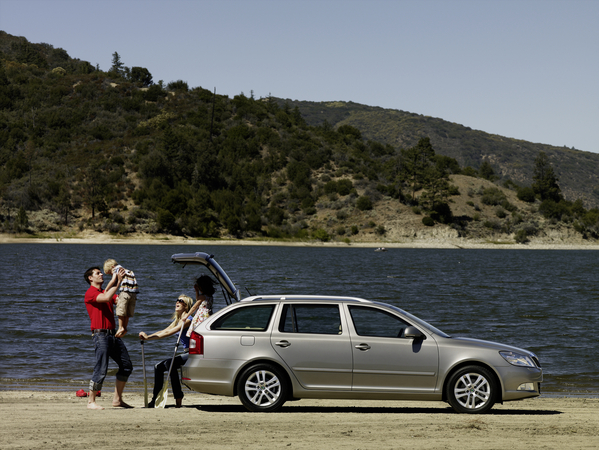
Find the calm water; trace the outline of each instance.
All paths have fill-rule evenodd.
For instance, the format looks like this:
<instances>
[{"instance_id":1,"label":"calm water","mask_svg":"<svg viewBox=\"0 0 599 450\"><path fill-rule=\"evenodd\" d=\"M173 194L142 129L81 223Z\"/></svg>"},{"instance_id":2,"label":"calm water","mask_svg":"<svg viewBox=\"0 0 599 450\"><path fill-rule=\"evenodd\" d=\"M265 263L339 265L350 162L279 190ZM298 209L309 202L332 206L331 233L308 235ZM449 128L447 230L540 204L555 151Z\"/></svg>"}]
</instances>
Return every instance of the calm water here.
<instances>
[{"instance_id":1,"label":"calm water","mask_svg":"<svg viewBox=\"0 0 599 450\"><path fill-rule=\"evenodd\" d=\"M87 287L82 275L86 269L111 257L136 273L141 288L135 315L130 322L128 335L124 338L135 367L128 389L139 389L143 379L138 331L154 332L167 326L179 293L193 294L193 278L206 271L195 266L184 268L169 261L173 253L203 251L212 253L236 284L253 294L294 293L356 296L395 304L424 319L451 335L493 340L529 349L539 356L545 372L544 393L550 395L599 395L598 321L599 315L599 254L593 251L391 249L383 254L371 249L220 246L114 245L39 244L2 244L0 248L0 381L2 389L86 389L93 368L94 358L83 295ZM146 363L149 371L155 361L169 357L174 349L174 338L146 343ZM107 386L113 386L116 368L113 364L107 378ZM216 296L216 310L225 305L221 293Z\"/></svg>"}]
</instances>

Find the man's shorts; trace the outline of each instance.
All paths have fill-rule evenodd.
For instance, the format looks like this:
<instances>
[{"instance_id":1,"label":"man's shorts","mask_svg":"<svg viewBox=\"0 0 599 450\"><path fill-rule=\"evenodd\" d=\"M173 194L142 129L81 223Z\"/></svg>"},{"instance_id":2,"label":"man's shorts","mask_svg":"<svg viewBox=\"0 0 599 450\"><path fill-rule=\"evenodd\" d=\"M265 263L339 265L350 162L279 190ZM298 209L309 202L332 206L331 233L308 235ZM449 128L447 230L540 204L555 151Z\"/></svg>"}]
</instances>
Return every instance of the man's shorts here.
<instances>
[{"instance_id":1,"label":"man's shorts","mask_svg":"<svg viewBox=\"0 0 599 450\"><path fill-rule=\"evenodd\" d=\"M133 317L136 303L137 294L123 291L119 294L116 308L116 312L117 316L122 317L124 316L129 317Z\"/></svg>"}]
</instances>

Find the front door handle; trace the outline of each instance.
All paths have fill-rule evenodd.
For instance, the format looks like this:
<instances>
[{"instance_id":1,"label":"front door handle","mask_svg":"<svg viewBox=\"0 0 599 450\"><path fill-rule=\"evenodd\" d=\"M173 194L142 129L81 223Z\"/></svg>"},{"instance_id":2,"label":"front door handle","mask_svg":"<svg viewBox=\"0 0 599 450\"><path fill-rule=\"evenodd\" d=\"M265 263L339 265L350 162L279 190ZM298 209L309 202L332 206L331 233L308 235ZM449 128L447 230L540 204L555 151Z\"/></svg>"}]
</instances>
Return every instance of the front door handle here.
<instances>
[{"instance_id":1,"label":"front door handle","mask_svg":"<svg viewBox=\"0 0 599 450\"><path fill-rule=\"evenodd\" d=\"M291 344L291 343L285 340L281 341L279 341L274 344L276 345L283 348L289 347Z\"/></svg>"},{"instance_id":2,"label":"front door handle","mask_svg":"<svg viewBox=\"0 0 599 450\"><path fill-rule=\"evenodd\" d=\"M355 348L362 351L366 351L370 349L371 348L368 344L362 343L363 344L356 345Z\"/></svg>"}]
</instances>

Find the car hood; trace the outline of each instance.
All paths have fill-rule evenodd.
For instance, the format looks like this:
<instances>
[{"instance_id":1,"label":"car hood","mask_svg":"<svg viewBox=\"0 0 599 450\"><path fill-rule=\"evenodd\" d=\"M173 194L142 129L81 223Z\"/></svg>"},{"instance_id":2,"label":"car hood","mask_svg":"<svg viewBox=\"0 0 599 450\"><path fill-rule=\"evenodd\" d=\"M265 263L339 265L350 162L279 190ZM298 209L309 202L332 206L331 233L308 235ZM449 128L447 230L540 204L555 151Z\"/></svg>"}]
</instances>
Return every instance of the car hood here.
<instances>
[{"instance_id":1,"label":"car hood","mask_svg":"<svg viewBox=\"0 0 599 450\"><path fill-rule=\"evenodd\" d=\"M479 347L483 347L500 351L511 351L520 353L531 356L535 356L534 353L524 349L509 345L495 342L477 339L468 338L460 337L452 337L447 340L453 341L457 343L462 343L469 346Z\"/></svg>"},{"instance_id":2,"label":"car hood","mask_svg":"<svg viewBox=\"0 0 599 450\"><path fill-rule=\"evenodd\" d=\"M197 264L205 266L212 273L229 296L226 304L230 304L232 300L239 301L241 297L239 289L234 284L226 273L215 260L213 255L202 252L198 252L194 253L180 253L172 255L172 262L181 264L184 266L188 264Z\"/></svg>"}]
</instances>

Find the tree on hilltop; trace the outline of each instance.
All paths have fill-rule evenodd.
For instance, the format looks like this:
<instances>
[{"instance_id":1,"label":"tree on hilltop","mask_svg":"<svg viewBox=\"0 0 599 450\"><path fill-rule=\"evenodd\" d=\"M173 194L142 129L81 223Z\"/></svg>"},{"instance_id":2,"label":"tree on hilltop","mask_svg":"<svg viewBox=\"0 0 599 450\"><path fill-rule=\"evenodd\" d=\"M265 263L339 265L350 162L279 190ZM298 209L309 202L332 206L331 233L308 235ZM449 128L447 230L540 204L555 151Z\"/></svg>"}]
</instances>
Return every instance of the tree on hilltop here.
<instances>
[{"instance_id":1,"label":"tree on hilltop","mask_svg":"<svg viewBox=\"0 0 599 450\"><path fill-rule=\"evenodd\" d=\"M125 67L118 52L115 51L112 56L112 65L110 70L108 71L116 75L120 76L124 75L125 71Z\"/></svg>"},{"instance_id":2,"label":"tree on hilltop","mask_svg":"<svg viewBox=\"0 0 599 450\"><path fill-rule=\"evenodd\" d=\"M152 76L150 72L149 72L147 68L139 67L131 67L130 80L135 83L139 83L143 87L150 87L153 83Z\"/></svg>"}]
</instances>

